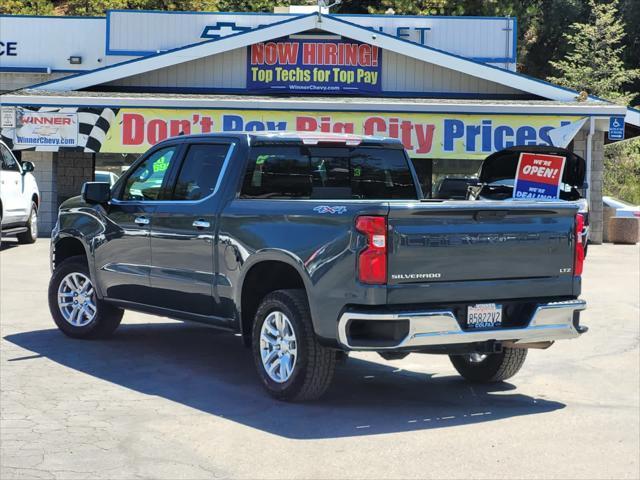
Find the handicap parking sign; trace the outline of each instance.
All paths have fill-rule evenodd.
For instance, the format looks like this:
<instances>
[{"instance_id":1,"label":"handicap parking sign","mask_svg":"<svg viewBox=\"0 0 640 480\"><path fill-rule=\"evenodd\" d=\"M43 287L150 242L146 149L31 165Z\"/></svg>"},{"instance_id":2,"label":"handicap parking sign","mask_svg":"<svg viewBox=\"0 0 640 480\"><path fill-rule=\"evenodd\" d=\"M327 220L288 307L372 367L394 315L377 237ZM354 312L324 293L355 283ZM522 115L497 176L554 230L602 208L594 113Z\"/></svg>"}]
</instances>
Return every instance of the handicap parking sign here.
<instances>
[{"instance_id":1,"label":"handicap parking sign","mask_svg":"<svg viewBox=\"0 0 640 480\"><path fill-rule=\"evenodd\" d=\"M615 117L610 117L610 121L608 135L608 139L612 141L623 140L624 138L624 132L625 124L624 117L618 116L613 116Z\"/></svg>"}]
</instances>

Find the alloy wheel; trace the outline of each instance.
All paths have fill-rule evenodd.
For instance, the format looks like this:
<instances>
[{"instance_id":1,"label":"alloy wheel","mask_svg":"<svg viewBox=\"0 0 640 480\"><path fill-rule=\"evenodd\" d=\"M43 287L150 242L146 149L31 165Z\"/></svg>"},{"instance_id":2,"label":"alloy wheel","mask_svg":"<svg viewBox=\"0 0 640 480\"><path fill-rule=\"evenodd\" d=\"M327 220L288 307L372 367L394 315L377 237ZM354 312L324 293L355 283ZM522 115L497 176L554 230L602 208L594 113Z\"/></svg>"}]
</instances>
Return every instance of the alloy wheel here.
<instances>
[{"instance_id":1,"label":"alloy wheel","mask_svg":"<svg viewBox=\"0 0 640 480\"><path fill-rule=\"evenodd\" d=\"M96 317L97 311L94 288L89 278L82 273L74 272L65 276L61 282L58 289L58 307L64 319L71 325L75 327L84 327L93 321Z\"/></svg>"},{"instance_id":2,"label":"alloy wheel","mask_svg":"<svg viewBox=\"0 0 640 480\"><path fill-rule=\"evenodd\" d=\"M38 229L37 214L36 210L32 210L30 216L29 223L30 221L30 227L31 235L33 239L36 239L38 235Z\"/></svg>"},{"instance_id":3,"label":"alloy wheel","mask_svg":"<svg viewBox=\"0 0 640 480\"><path fill-rule=\"evenodd\" d=\"M268 376L274 381L278 383L284 383L290 378L294 371L297 359L297 341L293 327L287 316L282 311L274 311L268 314L261 328L260 341L260 353L263 366Z\"/></svg>"}]
</instances>

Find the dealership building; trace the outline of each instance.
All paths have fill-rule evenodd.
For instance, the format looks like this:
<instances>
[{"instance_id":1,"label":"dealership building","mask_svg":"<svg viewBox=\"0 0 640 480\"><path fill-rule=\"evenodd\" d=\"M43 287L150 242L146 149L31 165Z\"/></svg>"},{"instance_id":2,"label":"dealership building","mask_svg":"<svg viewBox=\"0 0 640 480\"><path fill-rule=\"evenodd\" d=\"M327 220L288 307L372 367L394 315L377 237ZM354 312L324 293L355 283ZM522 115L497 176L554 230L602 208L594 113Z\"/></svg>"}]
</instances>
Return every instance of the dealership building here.
<instances>
[{"instance_id":1,"label":"dealership building","mask_svg":"<svg viewBox=\"0 0 640 480\"><path fill-rule=\"evenodd\" d=\"M1 139L24 160L33 161L41 192L40 231L51 231L60 202L79 193L82 183L93 179L96 171L120 174L148 147L170 136L193 133L289 130L380 135L400 139L408 151L427 196L434 191L439 180L447 176L473 176L489 153L514 145L551 145L568 147L587 161L587 190L591 205L592 242L602 241L602 194L603 148L606 143L640 135L640 112L584 95L516 72L517 19L494 17L442 17L386 15L335 15L289 8L286 12L267 14L109 10L104 17L56 17L0 16Z\"/></svg>"}]
</instances>

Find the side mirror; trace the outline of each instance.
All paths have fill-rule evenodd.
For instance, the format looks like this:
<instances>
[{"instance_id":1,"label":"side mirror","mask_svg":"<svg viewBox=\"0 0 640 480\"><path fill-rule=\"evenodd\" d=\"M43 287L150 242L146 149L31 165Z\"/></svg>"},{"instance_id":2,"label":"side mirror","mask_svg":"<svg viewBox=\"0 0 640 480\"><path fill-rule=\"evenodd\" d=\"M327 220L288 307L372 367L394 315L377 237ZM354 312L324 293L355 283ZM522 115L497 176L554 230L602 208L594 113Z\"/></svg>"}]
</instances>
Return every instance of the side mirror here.
<instances>
[{"instance_id":1,"label":"side mirror","mask_svg":"<svg viewBox=\"0 0 640 480\"><path fill-rule=\"evenodd\" d=\"M28 161L24 161L21 165L23 175L24 174L35 171L34 170L34 165L33 163Z\"/></svg>"},{"instance_id":2,"label":"side mirror","mask_svg":"<svg viewBox=\"0 0 640 480\"><path fill-rule=\"evenodd\" d=\"M82 188L81 194L84 201L91 204L106 204L111 198L111 188L109 183L103 182L85 182Z\"/></svg>"}]
</instances>

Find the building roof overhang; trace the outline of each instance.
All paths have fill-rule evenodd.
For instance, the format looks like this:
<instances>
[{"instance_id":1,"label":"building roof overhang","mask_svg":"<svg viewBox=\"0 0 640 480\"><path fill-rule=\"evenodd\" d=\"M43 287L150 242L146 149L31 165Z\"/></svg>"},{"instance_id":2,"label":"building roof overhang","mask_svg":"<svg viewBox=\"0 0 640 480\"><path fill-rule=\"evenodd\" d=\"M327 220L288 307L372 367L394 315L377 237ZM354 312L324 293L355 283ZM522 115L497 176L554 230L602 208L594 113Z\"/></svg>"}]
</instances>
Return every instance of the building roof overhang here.
<instances>
[{"instance_id":1,"label":"building roof overhang","mask_svg":"<svg viewBox=\"0 0 640 480\"><path fill-rule=\"evenodd\" d=\"M340 97L340 102L333 97L291 96L209 95L125 93L86 91L51 91L32 89L2 95L3 105L26 106L96 107L183 108L220 109L284 110L343 111L437 113L499 114L556 115L597 116L625 115L627 109L623 106L598 101L576 102L536 100L509 101L505 100L468 100L412 98L365 97Z\"/></svg>"}]
</instances>

